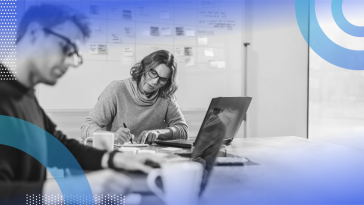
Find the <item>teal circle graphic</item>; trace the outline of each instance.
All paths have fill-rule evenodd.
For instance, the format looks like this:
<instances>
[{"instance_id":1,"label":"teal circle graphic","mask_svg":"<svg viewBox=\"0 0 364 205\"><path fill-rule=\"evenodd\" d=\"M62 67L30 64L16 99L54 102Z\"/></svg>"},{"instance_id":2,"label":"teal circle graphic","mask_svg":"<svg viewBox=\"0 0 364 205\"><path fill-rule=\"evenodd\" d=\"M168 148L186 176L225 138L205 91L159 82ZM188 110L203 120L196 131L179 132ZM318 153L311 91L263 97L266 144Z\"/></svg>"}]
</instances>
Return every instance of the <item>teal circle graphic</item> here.
<instances>
[{"instance_id":1,"label":"teal circle graphic","mask_svg":"<svg viewBox=\"0 0 364 205\"><path fill-rule=\"evenodd\" d=\"M61 168L70 168L81 174L73 180L65 178L55 178L56 181L63 195L85 195L89 197L88 201L92 202L87 204L94 204L94 201L91 189L88 181L81 167L78 162L67 148L56 138L41 128L29 122L12 117L0 115L0 129L1 131L0 144L12 147L22 151L30 155L41 163L44 167L54 166ZM71 204L70 198L65 197L64 199L66 204ZM54 170L49 170L53 176L54 174ZM40 144L35 142L45 142L45 144Z\"/></svg>"},{"instance_id":2,"label":"teal circle graphic","mask_svg":"<svg viewBox=\"0 0 364 205\"><path fill-rule=\"evenodd\" d=\"M332 64L342 68L353 70L364 70L364 51L360 49L360 51L348 49L336 44L328 38L321 28L317 19L315 11L315 0L295 0L295 5L296 17L298 25L300 29L301 33L308 44L320 57ZM336 15L336 8L339 4L335 1L343 1L341 0L334 0L335 13ZM352 29L346 29L350 32ZM341 5L340 4L341 13L342 13ZM355 32L359 32L359 30L355 30Z\"/></svg>"},{"instance_id":3,"label":"teal circle graphic","mask_svg":"<svg viewBox=\"0 0 364 205\"><path fill-rule=\"evenodd\" d=\"M360 26L356 26L350 23L345 17L342 10L343 0L332 0L332 7L331 5L332 14L336 23L339 28L348 34L353 36L360 37L364 37L364 27Z\"/></svg>"}]
</instances>

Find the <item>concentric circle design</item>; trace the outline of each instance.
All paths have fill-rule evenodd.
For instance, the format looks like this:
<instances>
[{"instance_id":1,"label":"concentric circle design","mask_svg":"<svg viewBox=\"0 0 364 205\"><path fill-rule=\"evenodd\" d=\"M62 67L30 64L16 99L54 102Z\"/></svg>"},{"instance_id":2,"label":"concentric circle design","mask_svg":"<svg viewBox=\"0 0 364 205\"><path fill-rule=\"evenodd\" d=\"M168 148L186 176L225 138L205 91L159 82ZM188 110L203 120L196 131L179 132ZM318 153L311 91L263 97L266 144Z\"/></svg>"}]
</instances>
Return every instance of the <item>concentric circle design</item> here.
<instances>
[{"instance_id":1,"label":"concentric circle design","mask_svg":"<svg viewBox=\"0 0 364 205\"><path fill-rule=\"evenodd\" d=\"M296 18L302 35L311 48L322 58L332 64L342 68L354 70L364 70L364 50L354 50L348 49L338 45L328 38L321 28L318 21L316 16L315 5L315 0L296 0L295 3ZM344 16L342 12L342 0L332 0L332 9L334 18L336 22L340 22L340 28L347 32L351 35L360 36L364 36L364 34L362 31L362 27L355 26L348 22L347 20L343 21ZM310 24L307 22L310 21ZM310 38L315 39L311 40Z\"/></svg>"}]
</instances>

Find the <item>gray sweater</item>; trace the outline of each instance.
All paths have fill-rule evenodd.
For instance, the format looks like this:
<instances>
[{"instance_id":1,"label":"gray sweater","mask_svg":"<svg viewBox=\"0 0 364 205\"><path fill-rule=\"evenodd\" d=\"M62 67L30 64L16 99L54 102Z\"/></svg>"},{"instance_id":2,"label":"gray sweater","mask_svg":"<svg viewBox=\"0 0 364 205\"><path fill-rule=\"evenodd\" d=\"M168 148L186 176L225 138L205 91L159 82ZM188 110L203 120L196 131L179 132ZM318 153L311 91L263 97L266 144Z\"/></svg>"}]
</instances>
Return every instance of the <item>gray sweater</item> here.
<instances>
[{"instance_id":1,"label":"gray sweater","mask_svg":"<svg viewBox=\"0 0 364 205\"><path fill-rule=\"evenodd\" d=\"M81 127L81 137L84 139L91 136L97 130L104 130L114 132L123 126L123 122L126 124L132 134L137 138L142 131L149 130L170 128L173 132L173 139L187 139L188 133L188 127L176 101L159 97L155 98L154 101L146 103L140 100L137 95L138 89L133 89L133 85L136 86L136 82L129 78L124 80L114 81L110 83L100 96L95 106Z\"/></svg>"}]
</instances>

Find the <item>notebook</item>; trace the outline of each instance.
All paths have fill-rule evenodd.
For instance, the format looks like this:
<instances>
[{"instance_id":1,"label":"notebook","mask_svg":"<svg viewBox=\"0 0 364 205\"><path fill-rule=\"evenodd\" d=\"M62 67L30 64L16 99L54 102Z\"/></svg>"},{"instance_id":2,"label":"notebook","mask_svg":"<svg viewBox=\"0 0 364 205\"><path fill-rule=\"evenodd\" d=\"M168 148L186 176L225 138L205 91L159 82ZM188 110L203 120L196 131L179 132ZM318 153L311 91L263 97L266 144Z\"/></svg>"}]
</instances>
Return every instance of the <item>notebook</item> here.
<instances>
[{"instance_id":1,"label":"notebook","mask_svg":"<svg viewBox=\"0 0 364 205\"><path fill-rule=\"evenodd\" d=\"M221 137L224 144L228 144L232 141L240 127L243 120L245 119L246 113L252 99L251 97L221 97L217 98L213 98L210 103L207 113L206 113L202 124L196 138L190 138L186 140L179 139L173 140L156 140L155 143L159 145L174 147L191 148L192 146L196 146L196 142L200 141L208 141L212 138Z\"/></svg>"}]
</instances>

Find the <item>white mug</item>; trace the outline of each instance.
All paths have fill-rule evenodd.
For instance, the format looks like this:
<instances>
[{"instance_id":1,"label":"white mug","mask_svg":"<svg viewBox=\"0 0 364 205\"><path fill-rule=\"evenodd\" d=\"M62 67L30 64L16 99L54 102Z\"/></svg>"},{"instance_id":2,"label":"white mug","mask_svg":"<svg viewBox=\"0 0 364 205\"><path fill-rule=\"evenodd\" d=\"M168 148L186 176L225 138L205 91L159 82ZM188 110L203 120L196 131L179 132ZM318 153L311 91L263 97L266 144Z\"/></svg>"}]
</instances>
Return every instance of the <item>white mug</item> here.
<instances>
[{"instance_id":1,"label":"white mug","mask_svg":"<svg viewBox=\"0 0 364 205\"><path fill-rule=\"evenodd\" d=\"M108 132L100 132L98 133L93 133L93 136L91 137L86 138L84 142L84 145L87 145L87 141L90 139L93 139L93 144L92 146L97 149L112 151L113 151L114 147L114 133Z\"/></svg>"},{"instance_id":2,"label":"white mug","mask_svg":"<svg viewBox=\"0 0 364 205\"><path fill-rule=\"evenodd\" d=\"M164 201L166 205L194 205L198 203L200 188L202 179L203 169L202 165L200 163L188 161L189 162L176 162L166 163L161 165L161 169L155 169L151 171L148 175L147 179L147 183L151 191ZM156 178L160 176L162 177L163 187L164 191L159 188L156 184Z\"/></svg>"}]
</instances>

